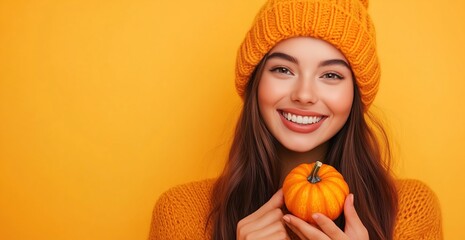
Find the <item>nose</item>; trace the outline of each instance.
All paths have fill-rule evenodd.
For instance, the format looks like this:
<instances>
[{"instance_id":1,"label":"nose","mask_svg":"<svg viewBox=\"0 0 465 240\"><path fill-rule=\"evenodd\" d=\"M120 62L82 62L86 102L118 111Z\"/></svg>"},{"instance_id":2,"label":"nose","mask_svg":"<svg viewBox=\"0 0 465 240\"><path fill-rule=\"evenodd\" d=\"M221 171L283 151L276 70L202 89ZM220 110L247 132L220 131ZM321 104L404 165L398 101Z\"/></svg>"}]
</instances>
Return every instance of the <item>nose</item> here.
<instances>
[{"instance_id":1,"label":"nose","mask_svg":"<svg viewBox=\"0 0 465 240\"><path fill-rule=\"evenodd\" d=\"M291 100L302 104L313 104L317 101L317 97L315 89L314 82L309 79L299 78L296 83L292 92L291 96Z\"/></svg>"}]
</instances>

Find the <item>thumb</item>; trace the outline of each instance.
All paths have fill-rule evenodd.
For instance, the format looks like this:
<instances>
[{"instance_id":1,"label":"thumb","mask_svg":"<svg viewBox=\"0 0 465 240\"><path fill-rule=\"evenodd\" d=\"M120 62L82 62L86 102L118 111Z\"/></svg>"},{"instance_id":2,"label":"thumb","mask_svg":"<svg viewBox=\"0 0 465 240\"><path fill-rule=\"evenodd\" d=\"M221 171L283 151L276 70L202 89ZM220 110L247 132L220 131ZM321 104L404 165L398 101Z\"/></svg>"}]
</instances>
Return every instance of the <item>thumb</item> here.
<instances>
[{"instance_id":1,"label":"thumb","mask_svg":"<svg viewBox=\"0 0 465 240\"><path fill-rule=\"evenodd\" d=\"M351 238L349 239L369 239L369 234L359 217L354 206L354 196L353 194L349 194L346 199L344 205L344 211L345 219L346 223L344 232Z\"/></svg>"},{"instance_id":2,"label":"thumb","mask_svg":"<svg viewBox=\"0 0 465 240\"><path fill-rule=\"evenodd\" d=\"M358 215L354 206L354 194L350 193L346 198L344 205L344 212L346 224L346 226L363 226L363 224L360 219Z\"/></svg>"},{"instance_id":3,"label":"thumb","mask_svg":"<svg viewBox=\"0 0 465 240\"><path fill-rule=\"evenodd\" d=\"M282 189L279 189L270 199L265 205L271 209L274 208L280 208L284 203L284 198Z\"/></svg>"}]
</instances>

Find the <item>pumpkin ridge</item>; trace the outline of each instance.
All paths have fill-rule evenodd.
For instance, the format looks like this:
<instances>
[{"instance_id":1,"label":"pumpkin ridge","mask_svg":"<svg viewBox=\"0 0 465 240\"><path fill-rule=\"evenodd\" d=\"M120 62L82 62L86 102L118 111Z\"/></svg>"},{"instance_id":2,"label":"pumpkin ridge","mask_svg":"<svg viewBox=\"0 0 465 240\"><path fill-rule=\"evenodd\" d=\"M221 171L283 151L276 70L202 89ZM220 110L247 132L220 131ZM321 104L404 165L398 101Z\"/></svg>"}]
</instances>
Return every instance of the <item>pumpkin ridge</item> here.
<instances>
[{"instance_id":1,"label":"pumpkin ridge","mask_svg":"<svg viewBox=\"0 0 465 240\"><path fill-rule=\"evenodd\" d=\"M325 193L324 192L325 199L325 203L327 208L326 211L328 215L328 217L332 219L333 220L341 213L339 210L341 205L340 202L340 197L341 195L337 193L339 189L333 189L333 185L331 184L329 185L332 187L327 187ZM325 184L330 183L328 180Z\"/></svg>"},{"instance_id":2,"label":"pumpkin ridge","mask_svg":"<svg viewBox=\"0 0 465 240\"><path fill-rule=\"evenodd\" d=\"M336 168L335 168L331 165L327 164L323 164L321 168L322 175L325 174L325 175L328 174L339 174L339 173Z\"/></svg>"},{"instance_id":3,"label":"pumpkin ridge","mask_svg":"<svg viewBox=\"0 0 465 240\"><path fill-rule=\"evenodd\" d=\"M290 190L289 191L291 197L290 197L289 201L291 204L288 208L293 214L299 217L303 217L299 215L299 212L302 212L301 209L302 208L301 203L301 199L297 197L303 195L303 189L305 189L306 185L306 183L304 182L299 182L299 183L292 185ZM296 193L300 193L301 195L300 195Z\"/></svg>"},{"instance_id":4,"label":"pumpkin ridge","mask_svg":"<svg viewBox=\"0 0 465 240\"><path fill-rule=\"evenodd\" d=\"M348 187L344 179L340 178L328 178L324 179L328 182L331 182L333 186L336 186L340 191L346 195L349 194L348 189ZM345 186L347 187L342 187Z\"/></svg>"},{"instance_id":5,"label":"pumpkin ridge","mask_svg":"<svg viewBox=\"0 0 465 240\"><path fill-rule=\"evenodd\" d=\"M339 178L343 178L342 174L338 173L340 172L332 171L327 171L329 172L325 172L324 175L325 178L332 178L334 177ZM323 174L322 175L323 177Z\"/></svg>"},{"instance_id":6,"label":"pumpkin ridge","mask_svg":"<svg viewBox=\"0 0 465 240\"><path fill-rule=\"evenodd\" d=\"M327 173L331 172L331 169L329 165L327 165L325 164L321 166L319 172L318 172L321 177L327 174Z\"/></svg>"},{"instance_id":7,"label":"pumpkin ridge","mask_svg":"<svg viewBox=\"0 0 465 240\"><path fill-rule=\"evenodd\" d=\"M320 208L318 212L321 213L327 213L327 209L328 207L326 201L321 201L319 201L323 203L321 209ZM316 188L318 191L318 196L322 196L326 196L325 195L323 190L322 190L320 185L324 183L319 183L321 184L316 184ZM326 198L324 197L324 200L326 200Z\"/></svg>"},{"instance_id":8,"label":"pumpkin ridge","mask_svg":"<svg viewBox=\"0 0 465 240\"><path fill-rule=\"evenodd\" d=\"M309 216L311 216L311 212L312 206L308 204L308 202L304 200L307 199L312 198L312 189L308 188L307 185L311 183L306 183L303 187L301 198L299 198L300 204L298 205L302 206L301 208L303 215L303 219L309 219Z\"/></svg>"},{"instance_id":9,"label":"pumpkin ridge","mask_svg":"<svg viewBox=\"0 0 465 240\"><path fill-rule=\"evenodd\" d=\"M300 195L296 194L298 193L302 190L301 189L305 188L305 182L299 182L290 186L288 190L287 198L285 198L290 204L290 206L298 206L299 200L299 199L295 197ZM288 207L289 210L294 213L296 210L293 208L295 207Z\"/></svg>"}]
</instances>

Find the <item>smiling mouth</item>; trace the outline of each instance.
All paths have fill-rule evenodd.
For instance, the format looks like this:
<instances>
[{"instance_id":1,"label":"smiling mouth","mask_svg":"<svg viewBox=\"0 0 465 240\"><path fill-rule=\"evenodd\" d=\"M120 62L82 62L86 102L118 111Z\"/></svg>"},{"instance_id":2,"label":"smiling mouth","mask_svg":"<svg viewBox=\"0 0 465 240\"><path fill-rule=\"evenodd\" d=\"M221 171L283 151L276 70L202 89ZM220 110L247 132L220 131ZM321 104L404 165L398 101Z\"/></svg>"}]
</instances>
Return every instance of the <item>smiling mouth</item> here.
<instances>
[{"instance_id":1,"label":"smiling mouth","mask_svg":"<svg viewBox=\"0 0 465 240\"><path fill-rule=\"evenodd\" d=\"M300 124L303 125L309 125L317 123L323 119L323 116L305 116L288 113L283 111L281 113L285 119L294 123Z\"/></svg>"}]
</instances>

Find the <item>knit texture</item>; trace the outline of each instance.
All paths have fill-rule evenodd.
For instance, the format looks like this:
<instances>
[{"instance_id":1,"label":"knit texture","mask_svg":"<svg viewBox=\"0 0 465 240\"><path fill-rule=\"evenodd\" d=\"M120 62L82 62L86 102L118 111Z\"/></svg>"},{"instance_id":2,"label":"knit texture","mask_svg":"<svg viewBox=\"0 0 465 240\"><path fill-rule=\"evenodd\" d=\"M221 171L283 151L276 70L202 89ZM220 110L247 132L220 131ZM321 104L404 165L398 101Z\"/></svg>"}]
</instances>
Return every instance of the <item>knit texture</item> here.
<instances>
[{"instance_id":1,"label":"knit texture","mask_svg":"<svg viewBox=\"0 0 465 240\"><path fill-rule=\"evenodd\" d=\"M279 42L292 37L303 36L313 37L327 41L341 51L349 62L355 77L357 86L360 90L362 101L366 110L372 103L378 90L380 75L380 67L376 51L375 30L371 19L367 12L368 0L268 0L258 13L250 29L247 33L237 53L235 83L238 94L243 98L246 86L254 69L265 55Z\"/></svg>"},{"instance_id":2,"label":"knit texture","mask_svg":"<svg viewBox=\"0 0 465 240\"><path fill-rule=\"evenodd\" d=\"M197 239L211 239L211 234L212 230L211 225L206 226L211 204L211 193L214 180L207 180L199 182L195 182L173 188L161 195L154 208L151 228L149 238L151 240L160 239L158 240Z\"/></svg>"},{"instance_id":3,"label":"knit texture","mask_svg":"<svg viewBox=\"0 0 465 240\"><path fill-rule=\"evenodd\" d=\"M162 194L156 204L153 213L151 227L149 236L149 240L201 239L206 240L211 239L212 228L211 224L207 225L207 221L211 203L211 193L214 180L210 179L202 181L189 183L175 187ZM394 234L394 240L411 240L409 239L421 240L425 239L432 240L439 240L443 239L441 216L439 201L431 189L421 182L416 180L397 180L397 186L399 197L399 209Z\"/></svg>"},{"instance_id":4,"label":"knit texture","mask_svg":"<svg viewBox=\"0 0 465 240\"><path fill-rule=\"evenodd\" d=\"M394 239L411 240L434 240L443 239L442 225L441 210L440 212L439 202L433 191L418 180L404 180L397 183L397 187L400 201L399 202L399 211L396 219L397 223Z\"/></svg>"}]
</instances>

